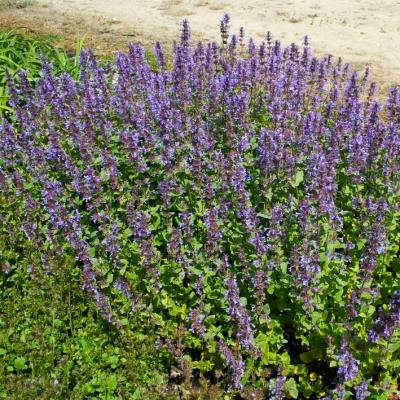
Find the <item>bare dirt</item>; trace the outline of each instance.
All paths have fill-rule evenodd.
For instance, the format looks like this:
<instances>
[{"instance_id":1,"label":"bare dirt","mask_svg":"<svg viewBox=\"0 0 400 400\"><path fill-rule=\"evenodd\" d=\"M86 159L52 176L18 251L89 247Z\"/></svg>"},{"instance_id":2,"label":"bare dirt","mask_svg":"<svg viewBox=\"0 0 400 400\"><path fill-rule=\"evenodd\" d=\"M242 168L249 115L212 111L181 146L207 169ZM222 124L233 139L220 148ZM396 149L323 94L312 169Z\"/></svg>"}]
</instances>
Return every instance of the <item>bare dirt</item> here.
<instances>
[{"instance_id":1,"label":"bare dirt","mask_svg":"<svg viewBox=\"0 0 400 400\"><path fill-rule=\"evenodd\" d=\"M33 6L17 9L0 11L0 27L10 26L25 27L34 31L58 34L63 37L68 46L72 47L77 36L85 36L85 42L101 55L117 49L124 50L128 42L138 42L150 47L157 39L166 44L177 37L182 19L187 18L196 39L219 40L219 21L225 11L231 16L232 26L232 33L237 33L240 26L244 27L248 35L260 43L268 30L285 44L293 42L301 44L304 35L308 35L315 53L319 55L330 53L336 56L340 56L354 67L361 70L367 66L372 66L372 79L378 81L384 90L391 85L400 83L400 0L324 0L228 0L91 0L36 0Z\"/></svg>"}]
</instances>

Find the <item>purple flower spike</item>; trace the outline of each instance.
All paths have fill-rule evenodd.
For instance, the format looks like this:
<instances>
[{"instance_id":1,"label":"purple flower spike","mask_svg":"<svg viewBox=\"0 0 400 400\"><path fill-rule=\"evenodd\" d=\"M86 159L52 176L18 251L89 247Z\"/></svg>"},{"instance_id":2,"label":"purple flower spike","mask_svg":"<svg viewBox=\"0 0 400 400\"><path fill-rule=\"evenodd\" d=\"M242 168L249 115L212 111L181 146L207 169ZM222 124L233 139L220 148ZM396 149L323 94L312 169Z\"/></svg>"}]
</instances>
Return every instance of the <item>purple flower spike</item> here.
<instances>
[{"instance_id":1,"label":"purple flower spike","mask_svg":"<svg viewBox=\"0 0 400 400\"><path fill-rule=\"evenodd\" d=\"M220 24L220 31L223 45L226 45L228 41L229 33L229 26L230 18L228 14L224 14Z\"/></svg>"},{"instance_id":2,"label":"purple flower spike","mask_svg":"<svg viewBox=\"0 0 400 400\"><path fill-rule=\"evenodd\" d=\"M282 400L285 398L286 388L285 389L286 376L285 376L280 373L276 379L271 379L269 382L269 391L271 395L269 398L271 400Z\"/></svg>"},{"instance_id":3,"label":"purple flower spike","mask_svg":"<svg viewBox=\"0 0 400 400\"><path fill-rule=\"evenodd\" d=\"M236 336L240 344L245 347L248 351L253 349L253 339L252 324L248 313L246 309L241 302L240 297L239 289L234 275L231 273L228 278L226 283L227 285L227 289L226 296L229 304L228 313L231 320L235 322L236 326Z\"/></svg>"},{"instance_id":4,"label":"purple flower spike","mask_svg":"<svg viewBox=\"0 0 400 400\"><path fill-rule=\"evenodd\" d=\"M346 340L343 340L341 345L339 358L340 366L338 370L338 375L342 378L344 382L349 382L356 378L359 372L359 366L360 362L356 359L354 357L351 353Z\"/></svg>"},{"instance_id":5,"label":"purple flower spike","mask_svg":"<svg viewBox=\"0 0 400 400\"><path fill-rule=\"evenodd\" d=\"M356 388L356 399L359 400L365 400L370 394L370 392L368 390L368 382L366 381L362 381Z\"/></svg>"},{"instance_id":6,"label":"purple flower spike","mask_svg":"<svg viewBox=\"0 0 400 400\"><path fill-rule=\"evenodd\" d=\"M242 358L240 352L231 350L222 340L219 343L219 350L225 359L226 362L232 372L231 378L232 380L232 385L230 390L234 389L239 390L243 388L243 384L240 382L244 374L245 369L245 365Z\"/></svg>"}]
</instances>

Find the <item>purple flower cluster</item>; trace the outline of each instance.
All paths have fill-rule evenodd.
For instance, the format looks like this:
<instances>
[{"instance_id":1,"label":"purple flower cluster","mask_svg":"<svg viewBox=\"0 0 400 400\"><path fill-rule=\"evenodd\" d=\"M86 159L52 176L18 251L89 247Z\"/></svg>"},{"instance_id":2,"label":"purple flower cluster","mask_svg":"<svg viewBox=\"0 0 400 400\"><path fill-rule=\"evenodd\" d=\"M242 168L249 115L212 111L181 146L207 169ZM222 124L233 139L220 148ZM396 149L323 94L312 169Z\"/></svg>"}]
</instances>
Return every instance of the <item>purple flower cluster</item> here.
<instances>
[{"instance_id":1,"label":"purple flower cluster","mask_svg":"<svg viewBox=\"0 0 400 400\"><path fill-rule=\"evenodd\" d=\"M228 313L231 320L235 322L236 326L236 337L240 345L244 346L247 350L251 350L253 347L253 336L252 325L249 314L245 306L241 303L239 289L234 275L230 273L226 283L227 287L226 297L229 305L228 308Z\"/></svg>"},{"instance_id":2,"label":"purple flower cluster","mask_svg":"<svg viewBox=\"0 0 400 400\"><path fill-rule=\"evenodd\" d=\"M372 328L369 333L369 340L372 342L377 342L381 338L389 339L393 336L394 331L400 327L400 291L396 290L393 294L390 300L387 311L384 311L381 306L378 311L378 316L374 323Z\"/></svg>"},{"instance_id":3,"label":"purple flower cluster","mask_svg":"<svg viewBox=\"0 0 400 400\"><path fill-rule=\"evenodd\" d=\"M235 350L230 349L225 343L222 339L219 343L219 349L220 353L224 356L226 362L232 372L231 378L232 380L232 389L240 389L244 387L240 382L244 374L245 370L245 364L240 353L237 349Z\"/></svg>"},{"instance_id":4,"label":"purple flower cluster","mask_svg":"<svg viewBox=\"0 0 400 400\"><path fill-rule=\"evenodd\" d=\"M356 391L356 399L359 400L365 400L370 394L370 392L368 390L368 383L367 381L363 381L357 386Z\"/></svg>"},{"instance_id":5,"label":"purple flower cluster","mask_svg":"<svg viewBox=\"0 0 400 400\"><path fill-rule=\"evenodd\" d=\"M125 297L131 304L132 309L134 310L137 308L138 300L132 293L130 288L127 282L125 281L120 277L118 277L114 285L115 288L123 293Z\"/></svg>"},{"instance_id":6,"label":"purple flower cluster","mask_svg":"<svg viewBox=\"0 0 400 400\"><path fill-rule=\"evenodd\" d=\"M222 237L222 233L218 221L218 208L214 207L207 211L204 219L205 225L207 229L207 239L206 250L209 256L215 255L218 250L218 242Z\"/></svg>"},{"instance_id":7,"label":"purple flower cluster","mask_svg":"<svg viewBox=\"0 0 400 400\"><path fill-rule=\"evenodd\" d=\"M342 340L342 343L340 349L339 361L340 365L338 369L338 374L341 379L345 382L352 381L358 375L359 371L359 366L360 362L356 359L354 357L349 349L348 344L346 340Z\"/></svg>"},{"instance_id":8,"label":"purple flower cluster","mask_svg":"<svg viewBox=\"0 0 400 400\"><path fill-rule=\"evenodd\" d=\"M206 328L203 324L204 318L205 320L205 315L201 313L198 309L192 309L189 313L188 319L189 319L191 323L191 327L189 330L194 333L195 333L200 336L203 336L206 332Z\"/></svg>"},{"instance_id":9,"label":"purple flower cluster","mask_svg":"<svg viewBox=\"0 0 400 400\"><path fill-rule=\"evenodd\" d=\"M286 378L287 377L279 373L278 377L269 381L269 389L270 395L269 399L274 400L281 400L285 398L286 390L285 384Z\"/></svg>"}]
</instances>

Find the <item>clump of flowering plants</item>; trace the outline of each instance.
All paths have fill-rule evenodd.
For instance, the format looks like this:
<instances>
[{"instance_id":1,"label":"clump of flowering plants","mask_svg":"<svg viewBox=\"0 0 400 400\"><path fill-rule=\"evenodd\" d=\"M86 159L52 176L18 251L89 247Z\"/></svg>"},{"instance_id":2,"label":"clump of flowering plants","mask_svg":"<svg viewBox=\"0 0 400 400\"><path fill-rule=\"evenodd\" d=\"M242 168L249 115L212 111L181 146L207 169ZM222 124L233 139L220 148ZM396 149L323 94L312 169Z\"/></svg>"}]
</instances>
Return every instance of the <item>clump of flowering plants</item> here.
<instances>
[{"instance_id":1,"label":"clump of flowering plants","mask_svg":"<svg viewBox=\"0 0 400 400\"><path fill-rule=\"evenodd\" d=\"M246 398L367 398L395 391L400 373L400 89L392 88L385 105L375 100L376 85L368 81L368 70L361 78L339 59L313 57L306 37L303 46L283 47L268 34L262 45L228 33L229 16L225 15L221 22L222 43L191 43L189 25L184 20L180 41L173 45L173 63L169 65L159 44L155 48L158 66L151 70L139 45L130 45L128 54L119 53L111 64L103 68L88 49L81 54L79 79L75 81L65 73L55 78L50 64L44 59L42 76L32 88L22 71L18 88L9 80L13 121L3 120L0 129L0 162L1 234L8 237L1 261L8 278L25 261L50 271L62 260L74 258L82 270L82 289L96 304L107 322L123 333L129 330L130 321L141 317L153 321L160 348L168 349L181 365L189 365L194 377L204 374L224 385L226 392Z\"/></svg>"}]
</instances>

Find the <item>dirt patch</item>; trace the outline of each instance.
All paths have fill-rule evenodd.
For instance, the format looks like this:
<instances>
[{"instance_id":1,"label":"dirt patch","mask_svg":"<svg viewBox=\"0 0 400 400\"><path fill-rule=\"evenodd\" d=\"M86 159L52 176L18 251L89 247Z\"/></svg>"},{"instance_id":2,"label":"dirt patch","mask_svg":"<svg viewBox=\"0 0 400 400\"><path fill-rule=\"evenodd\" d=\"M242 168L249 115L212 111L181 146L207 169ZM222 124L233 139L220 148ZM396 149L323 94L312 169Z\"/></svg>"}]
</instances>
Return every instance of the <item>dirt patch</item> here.
<instances>
[{"instance_id":1,"label":"dirt patch","mask_svg":"<svg viewBox=\"0 0 400 400\"><path fill-rule=\"evenodd\" d=\"M129 42L139 43L147 47L153 46L153 41L136 28L132 27L122 26L117 20L101 16L61 10L56 10L49 6L36 4L28 7L4 7L0 9L0 29L14 29L48 37L53 38L61 45L72 51L75 47L77 38L84 38L85 47L91 47L98 56L106 56L118 50L125 50Z\"/></svg>"},{"instance_id":2,"label":"dirt patch","mask_svg":"<svg viewBox=\"0 0 400 400\"><path fill-rule=\"evenodd\" d=\"M224 12L229 12L232 22L232 33L236 33L240 26L244 26L248 35L260 43L268 30L285 45L293 42L301 44L305 34L309 35L312 47L317 55L333 54L342 58L361 72L367 65L372 67L371 78L380 84L382 94L391 85L400 83L400 54L398 50L400 43L400 0L383 0L378 3L374 0L340 0L333 2L319 2L315 0L291 0L287 1L269 0L233 0L229 1L185 0L35 0L34 6L10 9L0 11L0 28L15 27L31 30L36 33L60 35L64 44L73 49L77 36L85 38L85 44L93 48L96 54L102 56L116 50L124 50L129 42L138 42L151 49L156 40L168 45L177 37L182 19L188 17L195 39L219 40L219 20ZM0 0L0 1L29 1L27 0Z\"/></svg>"}]
</instances>

